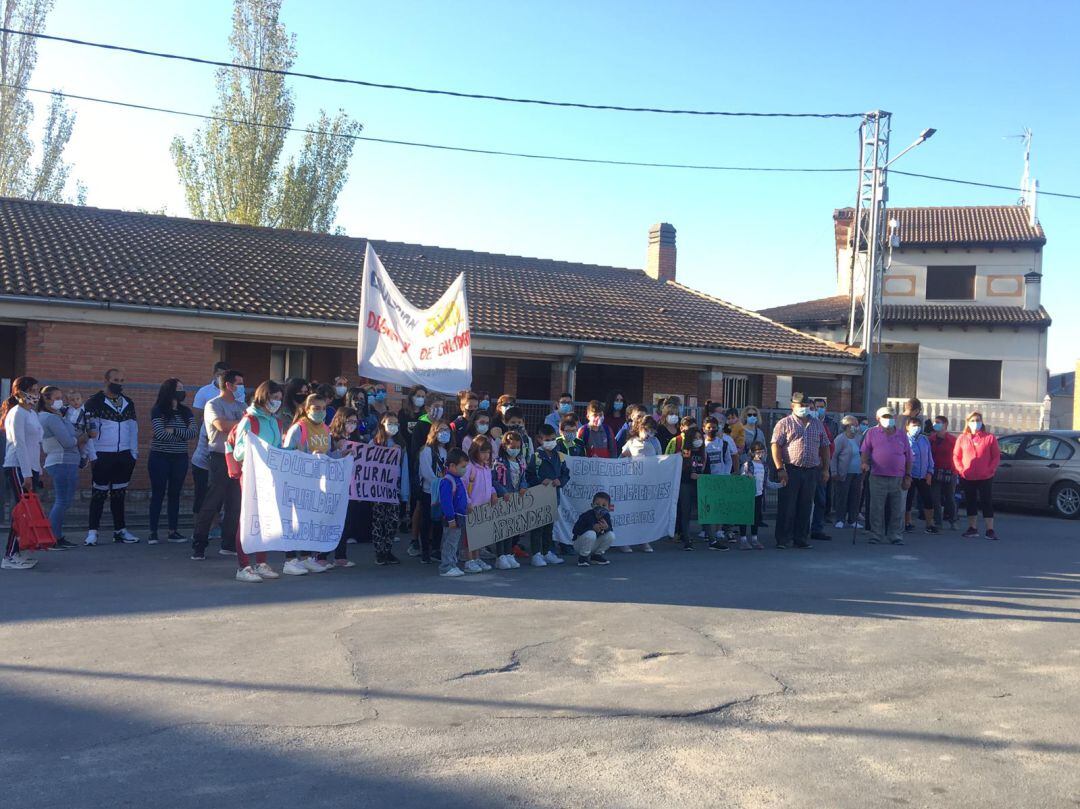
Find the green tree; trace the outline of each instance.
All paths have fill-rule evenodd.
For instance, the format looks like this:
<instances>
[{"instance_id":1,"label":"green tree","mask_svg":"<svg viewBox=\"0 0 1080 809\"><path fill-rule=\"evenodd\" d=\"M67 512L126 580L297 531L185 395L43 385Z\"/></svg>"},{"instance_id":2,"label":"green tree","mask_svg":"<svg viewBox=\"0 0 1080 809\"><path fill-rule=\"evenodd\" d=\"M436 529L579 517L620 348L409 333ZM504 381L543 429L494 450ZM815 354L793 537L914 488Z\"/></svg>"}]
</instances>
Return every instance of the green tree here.
<instances>
[{"instance_id":1,"label":"green tree","mask_svg":"<svg viewBox=\"0 0 1080 809\"><path fill-rule=\"evenodd\" d=\"M284 170L279 169L288 129L292 124L294 112L293 94L281 74L222 67L216 74L218 98L212 113L218 120L210 120L188 140L176 136L171 144L171 151L191 214L199 218L243 224L262 225L326 232L333 228L337 197L346 181L348 164L360 125L340 111L332 121L324 110L313 129L320 134L307 134L299 155L288 160ZM234 0L233 25L230 39L233 61L270 70L289 70L296 57L295 40L279 21L281 0Z\"/></svg>"},{"instance_id":2,"label":"green tree","mask_svg":"<svg viewBox=\"0 0 1080 809\"><path fill-rule=\"evenodd\" d=\"M54 93L42 137L40 162L33 166L34 144L29 132L35 111L25 89L37 61L36 40L32 37L0 32L0 195L51 201L63 201L71 167L62 158L72 134L76 115L68 110L62 94ZM3 27L34 32L43 30L46 17L53 6L53 0L3 0ZM81 203L86 191L79 185L76 198Z\"/></svg>"}]
</instances>

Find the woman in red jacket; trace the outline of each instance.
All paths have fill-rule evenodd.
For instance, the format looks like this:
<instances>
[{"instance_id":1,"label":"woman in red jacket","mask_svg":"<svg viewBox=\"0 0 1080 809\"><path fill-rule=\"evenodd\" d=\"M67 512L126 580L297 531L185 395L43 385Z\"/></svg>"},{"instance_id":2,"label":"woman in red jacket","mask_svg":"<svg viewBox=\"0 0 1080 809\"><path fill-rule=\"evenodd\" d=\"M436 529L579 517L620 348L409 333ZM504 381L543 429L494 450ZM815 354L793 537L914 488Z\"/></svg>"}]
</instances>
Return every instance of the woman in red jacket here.
<instances>
[{"instance_id":1,"label":"woman in red jacket","mask_svg":"<svg viewBox=\"0 0 1080 809\"><path fill-rule=\"evenodd\" d=\"M985 431L981 413L976 411L967 416L964 429L957 439L953 452L953 458L956 471L959 476L968 515L968 528L961 536L965 538L978 537L977 518L980 504L985 525L985 538L992 540L998 539L993 526L992 481L1000 460L997 438Z\"/></svg>"}]
</instances>

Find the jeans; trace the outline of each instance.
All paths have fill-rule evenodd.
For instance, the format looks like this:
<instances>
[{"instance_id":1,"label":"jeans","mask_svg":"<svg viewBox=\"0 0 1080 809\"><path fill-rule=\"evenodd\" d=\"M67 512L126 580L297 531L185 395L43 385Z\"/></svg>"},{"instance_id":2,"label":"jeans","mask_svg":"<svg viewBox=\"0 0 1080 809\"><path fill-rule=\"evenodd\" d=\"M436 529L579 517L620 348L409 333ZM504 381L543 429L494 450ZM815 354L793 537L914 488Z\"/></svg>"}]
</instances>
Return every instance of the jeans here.
<instances>
[{"instance_id":1,"label":"jeans","mask_svg":"<svg viewBox=\"0 0 1080 809\"><path fill-rule=\"evenodd\" d=\"M208 486L209 471L192 464L191 469L194 487L193 496L192 513L197 515L201 509L202 504L205 498Z\"/></svg>"},{"instance_id":2,"label":"jeans","mask_svg":"<svg viewBox=\"0 0 1080 809\"><path fill-rule=\"evenodd\" d=\"M595 555L602 556L611 546L615 538L611 530L599 535L594 531L588 531L574 538L575 550L580 557L587 557Z\"/></svg>"},{"instance_id":3,"label":"jeans","mask_svg":"<svg viewBox=\"0 0 1080 809\"><path fill-rule=\"evenodd\" d=\"M850 524L858 521L859 511L862 495L862 482L860 473L849 473L838 476L835 481L834 511L838 521L843 520Z\"/></svg>"},{"instance_id":4,"label":"jeans","mask_svg":"<svg viewBox=\"0 0 1080 809\"><path fill-rule=\"evenodd\" d=\"M157 533L161 507L167 493L168 498L167 513L168 529L174 532L178 527L180 499L188 468L188 459L186 454L151 451L149 455L148 468L151 485L149 524L151 533Z\"/></svg>"},{"instance_id":5,"label":"jeans","mask_svg":"<svg viewBox=\"0 0 1080 809\"><path fill-rule=\"evenodd\" d=\"M439 573L445 573L458 566L458 555L463 537L463 530L459 527L444 526L442 534L441 557L439 568ZM461 516L462 523L465 518Z\"/></svg>"},{"instance_id":6,"label":"jeans","mask_svg":"<svg viewBox=\"0 0 1080 809\"><path fill-rule=\"evenodd\" d=\"M903 477L870 475L870 509L872 513L872 534L878 541L900 542L902 538L901 532L904 509L904 492L902 488Z\"/></svg>"},{"instance_id":7,"label":"jeans","mask_svg":"<svg viewBox=\"0 0 1080 809\"><path fill-rule=\"evenodd\" d=\"M239 522L241 502L241 493L239 480L229 478L224 453L210 452L209 484L207 493L195 521L193 544L193 550L198 553L204 552L209 542L209 530L220 509L224 504L224 517L222 521L222 549L235 550Z\"/></svg>"},{"instance_id":8,"label":"jeans","mask_svg":"<svg viewBox=\"0 0 1080 809\"><path fill-rule=\"evenodd\" d=\"M822 533L824 528L824 521L826 512L827 500L827 485L823 483L819 480L814 491L813 506L810 529L812 533Z\"/></svg>"},{"instance_id":9,"label":"jeans","mask_svg":"<svg viewBox=\"0 0 1080 809\"><path fill-rule=\"evenodd\" d=\"M935 524L941 526L944 520L950 522L955 522L957 517L957 510L955 497L956 485L956 477L954 473L943 471L936 471L931 483L931 496L933 507Z\"/></svg>"},{"instance_id":10,"label":"jeans","mask_svg":"<svg viewBox=\"0 0 1080 809\"><path fill-rule=\"evenodd\" d=\"M79 469L77 463L61 463L46 467L46 472L50 475L53 481L54 493L54 502L49 513L49 519L53 535L58 540L63 537L63 521L66 513L73 501L76 489Z\"/></svg>"},{"instance_id":11,"label":"jeans","mask_svg":"<svg viewBox=\"0 0 1080 809\"><path fill-rule=\"evenodd\" d=\"M787 465L788 483L778 490L778 511L775 535L777 546L808 545L812 505L821 477L821 469L817 467L800 467Z\"/></svg>"}]
</instances>

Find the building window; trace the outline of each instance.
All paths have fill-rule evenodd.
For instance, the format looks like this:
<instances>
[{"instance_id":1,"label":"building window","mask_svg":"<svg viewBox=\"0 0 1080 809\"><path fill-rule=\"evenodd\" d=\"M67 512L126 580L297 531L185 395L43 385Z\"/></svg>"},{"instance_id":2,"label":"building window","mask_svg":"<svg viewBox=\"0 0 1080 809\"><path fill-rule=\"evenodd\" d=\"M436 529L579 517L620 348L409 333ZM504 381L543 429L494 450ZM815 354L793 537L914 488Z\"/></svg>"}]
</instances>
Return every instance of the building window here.
<instances>
[{"instance_id":1,"label":"building window","mask_svg":"<svg viewBox=\"0 0 1080 809\"><path fill-rule=\"evenodd\" d=\"M308 360L308 350L304 348L288 346L271 346L270 378L282 382L292 377L307 378Z\"/></svg>"},{"instance_id":2,"label":"building window","mask_svg":"<svg viewBox=\"0 0 1080 809\"><path fill-rule=\"evenodd\" d=\"M992 400L1001 399L1001 374L1002 364L1000 360L954 360L949 362L949 381L948 394L951 399Z\"/></svg>"},{"instance_id":3,"label":"building window","mask_svg":"<svg viewBox=\"0 0 1080 809\"><path fill-rule=\"evenodd\" d=\"M734 376L725 374L722 381L724 394L723 403L729 408L737 408L741 410L749 404L749 376Z\"/></svg>"},{"instance_id":4,"label":"building window","mask_svg":"<svg viewBox=\"0 0 1080 809\"><path fill-rule=\"evenodd\" d=\"M928 266L926 274L926 300L975 300L975 282L976 268L972 266Z\"/></svg>"}]
</instances>

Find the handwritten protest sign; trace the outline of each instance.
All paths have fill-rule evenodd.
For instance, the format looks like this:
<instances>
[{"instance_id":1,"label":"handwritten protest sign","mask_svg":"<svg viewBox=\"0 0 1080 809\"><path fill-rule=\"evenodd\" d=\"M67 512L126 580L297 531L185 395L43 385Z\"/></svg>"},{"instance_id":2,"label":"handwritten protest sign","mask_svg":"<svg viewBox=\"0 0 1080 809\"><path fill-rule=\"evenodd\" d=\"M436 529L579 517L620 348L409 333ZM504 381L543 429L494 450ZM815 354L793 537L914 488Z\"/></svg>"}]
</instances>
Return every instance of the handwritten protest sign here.
<instances>
[{"instance_id":1,"label":"handwritten protest sign","mask_svg":"<svg viewBox=\"0 0 1080 809\"><path fill-rule=\"evenodd\" d=\"M330 551L336 547L340 539L348 505L349 482L352 472L352 459L333 459L326 456L273 448L253 434L248 433L242 483L240 542L245 552L278 551Z\"/></svg>"},{"instance_id":2,"label":"handwritten protest sign","mask_svg":"<svg viewBox=\"0 0 1080 809\"><path fill-rule=\"evenodd\" d=\"M342 447L346 449L352 459L353 465L349 488L349 498L353 500L387 503L397 503L400 499L401 449L372 443L343 442Z\"/></svg>"},{"instance_id":3,"label":"handwritten protest sign","mask_svg":"<svg viewBox=\"0 0 1080 809\"><path fill-rule=\"evenodd\" d=\"M570 472L570 482L560 490L562 495L559 506L559 519L555 522L554 536L560 542L573 542L572 529L577 517L590 507L593 495L598 491L606 491L612 497L615 540L615 545L634 545L654 541L674 533L682 458L678 455L613 459L573 457L562 456Z\"/></svg>"},{"instance_id":4,"label":"handwritten protest sign","mask_svg":"<svg viewBox=\"0 0 1080 809\"><path fill-rule=\"evenodd\" d=\"M756 487L754 479L745 475L703 475L697 480L698 510L698 520L701 525L748 525L754 523L754 506Z\"/></svg>"},{"instance_id":5,"label":"handwritten protest sign","mask_svg":"<svg viewBox=\"0 0 1080 809\"><path fill-rule=\"evenodd\" d=\"M553 523L557 517L556 489L550 486L537 485L521 493L513 493L508 500L501 498L493 505L488 503L473 506L467 518L467 534L469 550L475 550L528 532L533 529Z\"/></svg>"}]
</instances>

